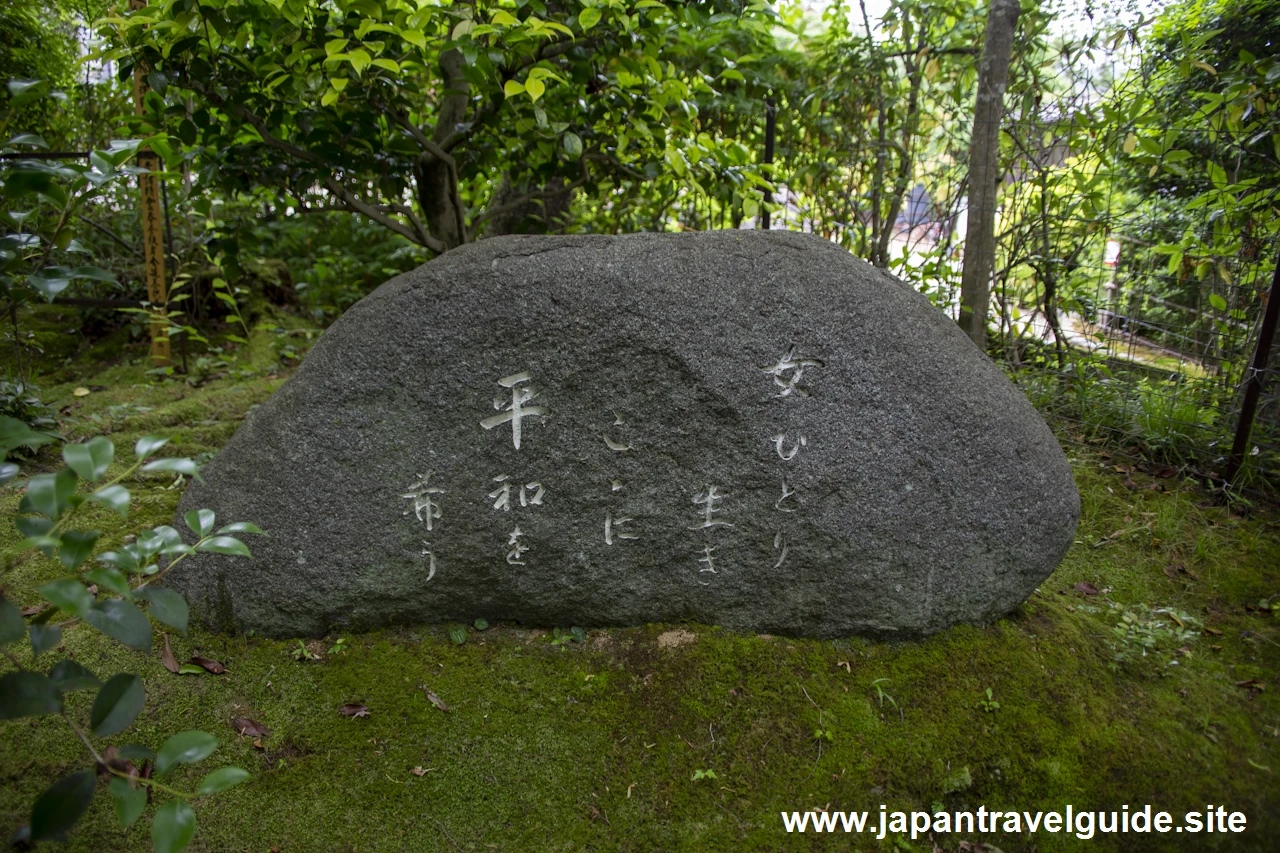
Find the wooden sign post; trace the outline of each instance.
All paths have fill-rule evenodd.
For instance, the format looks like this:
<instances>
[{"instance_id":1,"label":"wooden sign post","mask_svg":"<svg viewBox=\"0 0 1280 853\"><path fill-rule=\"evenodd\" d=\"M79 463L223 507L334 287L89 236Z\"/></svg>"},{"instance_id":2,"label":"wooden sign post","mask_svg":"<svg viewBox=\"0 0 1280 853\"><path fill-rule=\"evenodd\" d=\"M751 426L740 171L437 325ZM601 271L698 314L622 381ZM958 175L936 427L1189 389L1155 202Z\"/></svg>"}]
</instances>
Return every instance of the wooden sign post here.
<instances>
[{"instance_id":1,"label":"wooden sign post","mask_svg":"<svg viewBox=\"0 0 1280 853\"><path fill-rule=\"evenodd\" d=\"M137 156L138 165L153 173L139 176L140 201L140 216L143 234L144 260L148 297L152 310L167 310L167 283L159 179L155 173L161 170L160 159L151 149L141 148ZM151 355L155 366L167 366L170 362L170 342L167 322L154 316L150 323ZM145 79L145 68L139 64L134 67L133 92L136 115L144 114L144 101L148 88ZM130 0L130 8L136 10L147 6L146 0Z\"/></svg>"}]
</instances>

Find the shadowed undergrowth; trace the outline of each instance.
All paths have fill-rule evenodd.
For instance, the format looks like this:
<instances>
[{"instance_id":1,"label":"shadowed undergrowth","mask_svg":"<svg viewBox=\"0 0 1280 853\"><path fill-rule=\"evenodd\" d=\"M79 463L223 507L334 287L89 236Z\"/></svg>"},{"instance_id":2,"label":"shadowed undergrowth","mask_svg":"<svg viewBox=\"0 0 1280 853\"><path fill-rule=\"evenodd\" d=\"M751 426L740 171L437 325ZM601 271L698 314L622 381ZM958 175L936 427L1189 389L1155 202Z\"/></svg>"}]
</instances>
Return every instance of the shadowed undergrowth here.
<instances>
[{"instance_id":1,"label":"shadowed undergrowth","mask_svg":"<svg viewBox=\"0 0 1280 853\"><path fill-rule=\"evenodd\" d=\"M345 638L346 651L329 653L337 638L311 644L320 659L297 661L290 643L193 631L169 637L179 661L196 652L226 664L226 675L173 675L152 656L126 649L81 626L69 629L58 652L99 673L136 671L147 684L147 708L119 740L155 747L175 732L199 728L218 733L224 742L204 769L226 763L250 768L253 779L197 807L199 826L192 850L368 851L395 850L932 850L930 839L785 833L778 812L810 809L877 810L1053 809L1151 806L1178 815L1210 803L1249 815L1246 834L1199 836L1195 849L1270 849L1280 825L1280 705L1273 694L1280 639L1274 616L1255 607L1280 590L1280 540L1274 515L1232 516L1186 484L1113 470L1104 459L1083 455L1073 460L1084 504L1077 542L1060 568L1024 606L992 626L955 628L921 642L815 641L736 634L698 625L591 630L583 642L554 643L549 631L502 624L452 642L447 625L407 627ZM280 335L260 332L200 387L145 377L144 350L112 339L37 379L71 436L109 434L119 447L150 431L173 436L173 453L198 457L220 448L246 413L281 383ZM0 831L11 832L26 821L31 803L53 780L89 764L83 750L56 717L0 722ZM931 840L946 851L984 840L1006 851L1188 849L1176 836L1100 835L1087 842L1042 832L1033 835L944 835ZM169 520L182 487L160 476L137 488L129 527L105 511L88 514L110 548L138 525ZM71 850L138 850L149 845L147 820L121 831L102 795L71 837ZM7 576L9 597L33 604L36 586L60 574L52 561L25 558ZM270 730L258 743L233 731L233 718L251 718ZM0 531L0 556L12 559L19 536L8 523ZM58 451L45 447L23 473L52 469ZM16 511L20 486L0 491L5 519ZM368 706L368 717L345 717L337 709L348 702ZM70 713L86 715L89 693L71 694Z\"/></svg>"}]
</instances>

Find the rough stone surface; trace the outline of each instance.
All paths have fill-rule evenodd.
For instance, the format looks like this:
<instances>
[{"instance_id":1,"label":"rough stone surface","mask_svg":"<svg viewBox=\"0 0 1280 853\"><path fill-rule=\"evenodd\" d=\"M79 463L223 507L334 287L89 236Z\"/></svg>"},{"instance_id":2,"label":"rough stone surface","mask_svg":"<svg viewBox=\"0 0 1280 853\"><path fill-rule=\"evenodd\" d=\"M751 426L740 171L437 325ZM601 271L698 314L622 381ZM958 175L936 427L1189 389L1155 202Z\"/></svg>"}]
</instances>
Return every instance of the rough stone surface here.
<instances>
[{"instance_id":1,"label":"rough stone surface","mask_svg":"<svg viewBox=\"0 0 1280 853\"><path fill-rule=\"evenodd\" d=\"M706 234L495 238L457 249L381 286L328 329L293 376L246 422L183 497L179 510L214 508L221 522L254 521L270 538L247 537L255 558L199 557L177 568L170 580L212 625L276 636L324 634L408 622L515 620L531 626L616 625L689 619L744 630L824 637L845 635L918 636L961 622L985 622L1014 609L1056 567L1073 538L1080 505L1068 463L1048 428L1025 398L949 319L906 285L817 237L789 233L719 232Z\"/></svg>"}]
</instances>

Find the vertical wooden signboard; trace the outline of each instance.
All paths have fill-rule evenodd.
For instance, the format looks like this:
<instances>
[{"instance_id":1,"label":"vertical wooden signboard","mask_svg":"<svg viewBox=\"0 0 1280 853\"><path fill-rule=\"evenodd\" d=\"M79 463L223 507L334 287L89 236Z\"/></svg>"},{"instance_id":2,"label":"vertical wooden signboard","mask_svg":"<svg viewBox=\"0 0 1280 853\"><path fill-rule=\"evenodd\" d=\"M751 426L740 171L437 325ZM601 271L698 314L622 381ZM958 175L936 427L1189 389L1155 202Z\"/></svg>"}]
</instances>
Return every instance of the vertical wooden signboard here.
<instances>
[{"instance_id":1,"label":"vertical wooden signboard","mask_svg":"<svg viewBox=\"0 0 1280 853\"><path fill-rule=\"evenodd\" d=\"M153 174L139 176L140 202L140 216L143 234L145 270L149 301L153 309L164 309L167 305L167 287L159 179ZM160 319L153 319L150 324L151 354L155 366L167 366L170 362L170 343L167 324ZM141 115L144 111L144 99L148 89L145 79L145 68L138 64L134 69L133 92L136 114ZM151 149L142 148L137 155L138 165L154 173L161 170L160 159ZM147 6L146 0L130 0L130 8L136 10Z\"/></svg>"}]
</instances>

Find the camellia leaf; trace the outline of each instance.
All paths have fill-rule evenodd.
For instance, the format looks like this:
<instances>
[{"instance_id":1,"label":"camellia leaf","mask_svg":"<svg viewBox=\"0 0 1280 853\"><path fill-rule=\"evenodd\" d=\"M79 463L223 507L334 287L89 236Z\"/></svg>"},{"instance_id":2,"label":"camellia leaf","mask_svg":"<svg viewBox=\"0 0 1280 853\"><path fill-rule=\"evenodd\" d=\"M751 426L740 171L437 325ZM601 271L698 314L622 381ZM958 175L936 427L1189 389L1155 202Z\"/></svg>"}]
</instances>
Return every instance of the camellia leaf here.
<instances>
[{"instance_id":1,"label":"camellia leaf","mask_svg":"<svg viewBox=\"0 0 1280 853\"><path fill-rule=\"evenodd\" d=\"M50 841L63 839L66 833L86 812L94 795L96 784L96 774L91 770L84 770L72 774L60 780L44 792L33 805L30 824L32 841Z\"/></svg>"},{"instance_id":2,"label":"camellia leaf","mask_svg":"<svg viewBox=\"0 0 1280 853\"><path fill-rule=\"evenodd\" d=\"M541 79L529 79L525 84L525 91L530 97L532 101L536 102L545 92L545 85Z\"/></svg>"},{"instance_id":3,"label":"camellia leaf","mask_svg":"<svg viewBox=\"0 0 1280 853\"><path fill-rule=\"evenodd\" d=\"M37 589L43 597L57 607L76 616L84 618L93 604L93 598L84 584L72 578L62 578L43 585Z\"/></svg>"},{"instance_id":4,"label":"camellia leaf","mask_svg":"<svg viewBox=\"0 0 1280 853\"><path fill-rule=\"evenodd\" d=\"M88 442L76 444L67 444L63 446L63 457L69 467L82 478L90 482L96 482L105 475L114 457L114 444L106 437L97 437Z\"/></svg>"},{"instance_id":5,"label":"camellia leaf","mask_svg":"<svg viewBox=\"0 0 1280 853\"><path fill-rule=\"evenodd\" d=\"M131 725L145 705L145 693L142 681L138 676L131 674L116 674L99 691L93 705L90 716L90 724L93 734L103 737L119 733Z\"/></svg>"},{"instance_id":6,"label":"camellia leaf","mask_svg":"<svg viewBox=\"0 0 1280 853\"><path fill-rule=\"evenodd\" d=\"M20 609L7 599L0 598L0 645L6 645L22 639L26 633L26 628Z\"/></svg>"},{"instance_id":7,"label":"camellia leaf","mask_svg":"<svg viewBox=\"0 0 1280 853\"><path fill-rule=\"evenodd\" d=\"M155 853L178 853L187 847L194 836L196 825L195 811L185 801L173 800L160 807L153 818L152 839Z\"/></svg>"},{"instance_id":8,"label":"camellia leaf","mask_svg":"<svg viewBox=\"0 0 1280 853\"><path fill-rule=\"evenodd\" d=\"M202 552L251 557L249 549L238 539L228 536L216 536L197 545L196 550Z\"/></svg>"},{"instance_id":9,"label":"camellia leaf","mask_svg":"<svg viewBox=\"0 0 1280 853\"><path fill-rule=\"evenodd\" d=\"M212 532L216 517L215 513L208 509L190 510L185 514L184 518L190 530L198 537L204 538Z\"/></svg>"},{"instance_id":10,"label":"camellia leaf","mask_svg":"<svg viewBox=\"0 0 1280 853\"><path fill-rule=\"evenodd\" d=\"M107 564L90 570L84 573L83 577L92 583L130 599L134 597L126 576L118 569Z\"/></svg>"},{"instance_id":11,"label":"camellia leaf","mask_svg":"<svg viewBox=\"0 0 1280 853\"><path fill-rule=\"evenodd\" d=\"M0 719L14 719L29 716L39 716L47 714L60 713L63 708L63 697L52 680L43 674L27 671L7 673L0 680Z\"/></svg>"},{"instance_id":12,"label":"camellia leaf","mask_svg":"<svg viewBox=\"0 0 1280 853\"><path fill-rule=\"evenodd\" d=\"M144 464L141 470L145 472L156 472L160 471L173 472L199 478L199 469L194 461L188 458L176 457L169 457L153 460Z\"/></svg>"},{"instance_id":13,"label":"camellia leaf","mask_svg":"<svg viewBox=\"0 0 1280 853\"><path fill-rule=\"evenodd\" d=\"M119 599L110 599L96 604L84 614L85 620L103 633L124 644L140 650L149 652L151 648L151 626L145 615L132 603Z\"/></svg>"},{"instance_id":14,"label":"camellia leaf","mask_svg":"<svg viewBox=\"0 0 1280 853\"><path fill-rule=\"evenodd\" d=\"M4 485L16 478L20 472L20 468L16 463L6 462L0 462L0 486Z\"/></svg>"},{"instance_id":15,"label":"camellia leaf","mask_svg":"<svg viewBox=\"0 0 1280 853\"><path fill-rule=\"evenodd\" d=\"M57 689L64 692L70 692L85 689L95 689L101 686L101 682L86 668L77 662L69 660L61 660L50 669L49 677Z\"/></svg>"},{"instance_id":16,"label":"camellia leaf","mask_svg":"<svg viewBox=\"0 0 1280 853\"><path fill-rule=\"evenodd\" d=\"M576 160L581 156L583 148L582 140L576 133L570 132L565 132L563 139L563 144L566 152L570 158Z\"/></svg>"},{"instance_id":17,"label":"camellia leaf","mask_svg":"<svg viewBox=\"0 0 1280 853\"><path fill-rule=\"evenodd\" d=\"M135 445L135 454L139 460L149 458L156 451L168 443L169 439L163 437L152 435L148 435L138 439Z\"/></svg>"},{"instance_id":18,"label":"camellia leaf","mask_svg":"<svg viewBox=\"0 0 1280 853\"><path fill-rule=\"evenodd\" d=\"M57 646L62 640L62 630L58 625L31 624L30 629L30 639L33 655L37 656L46 651Z\"/></svg>"},{"instance_id":19,"label":"camellia leaf","mask_svg":"<svg viewBox=\"0 0 1280 853\"><path fill-rule=\"evenodd\" d=\"M145 586L136 591L136 598L152 602L147 612L156 620L172 627L185 635L189 618L189 607L182 595L168 588L156 586Z\"/></svg>"},{"instance_id":20,"label":"camellia leaf","mask_svg":"<svg viewBox=\"0 0 1280 853\"><path fill-rule=\"evenodd\" d=\"M508 80L504 85L504 95L509 98L519 95L525 91L524 85L518 81L514 80Z\"/></svg>"},{"instance_id":21,"label":"camellia leaf","mask_svg":"<svg viewBox=\"0 0 1280 853\"><path fill-rule=\"evenodd\" d=\"M188 730L170 737L157 753L154 766L156 774L165 774L180 764L194 764L208 757L218 746L217 738L207 732L196 730Z\"/></svg>"},{"instance_id":22,"label":"camellia leaf","mask_svg":"<svg viewBox=\"0 0 1280 853\"><path fill-rule=\"evenodd\" d=\"M127 517L130 504L130 493L125 487L115 484L103 488L87 496L87 500L102 503L121 515Z\"/></svg>"},{"instance_id":23,"label":"camellia leaf","mask_svg":"<svg viewBox=\"0 0 1280 853\"><path fill-rule=\"evenodd\" d=\"M61 561L66 568L72 570L77 568L87 560L99 538L99 531L88 531L70 530L61 534L60 539L59 556Z\"/></svg>"},{"instance_id":24,"label":"camellia leaf","mask_svg":"<svg viewBox=\"0 0 1280 853\"><path fill-rule=\"evenodd\" d=\"M268 535L256 525L249 522L236 522L220 528L217 532L219 535L235 533L252 533L265 536Z\"/></svg>"},{"instance_id":25,"label":"camellia leaf","mask_svg":"<svg viewBox=\"0 0 1280 853\"><path fill-rule=\"evenodd\" d=\"M147 801L147 789L140 785L136 787L131 786L130 782L120 777L114 777L109 784L109 790L114 800L117 817L121 826L126 828L132 825L144 811Z\"/></svg>"},{"instance_id":26,"label":"camellia leaf","mask_svg":"<svg viewBox=\"0 0 1280 853\"><path fill-rule=\"evenodd\" d=\"M247 771L237 767L224 767L209 773L202 781L197 789L197 795L207 795L216 793L234 786L248 779L250 775Z\"/></svg>"},{"instance_id":27,"label":"camellia leaf","mask_svg":"<svg viewBox=\"0 0 1280 853\"><path fill-rule=\"evenodd\" d=\"M578 18L579 23L584 32L595 26L601 20L601 12L599 8L595 7L587 7L580 12Z\"/></svg>"},{"instance_id":28,"label":"camellia leaf","mask_svg":"<svg viewBox=\"0 0 1280 853\"><path fill-rule=\"evenodd\" d=\"M56 474L43 474L32 477L28 484L27 492L20 503L19 511L38 513L55 520L65 510L71 497L75 493L77 478L75 472L68 468L60 471Z\"/></svg>"}]
</instances>

